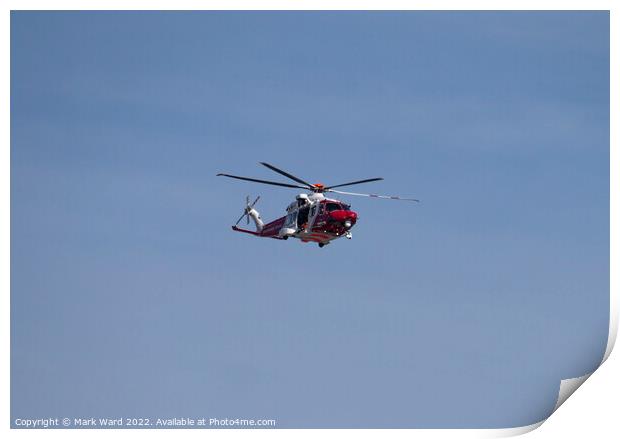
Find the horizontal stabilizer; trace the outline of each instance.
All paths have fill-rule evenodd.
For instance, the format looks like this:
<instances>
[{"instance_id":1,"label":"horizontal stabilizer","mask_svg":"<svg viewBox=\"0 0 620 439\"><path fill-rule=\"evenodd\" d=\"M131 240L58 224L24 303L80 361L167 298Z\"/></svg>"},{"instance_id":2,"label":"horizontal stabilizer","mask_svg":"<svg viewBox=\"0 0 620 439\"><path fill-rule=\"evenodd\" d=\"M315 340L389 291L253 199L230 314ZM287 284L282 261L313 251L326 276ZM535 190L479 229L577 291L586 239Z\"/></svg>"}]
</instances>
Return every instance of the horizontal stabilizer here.
<instances>
[{"instance_id":1,"label":"horizontal stabilizer","mask_svg":"<svg viewBox=\"0 0 620 439\"><path fill-rule=\"evenodd\" d=\"M261 236L261 234L257 232L244 229L242 229L236 226L232 226L232 229L235 231L251 234L257 236Z\"/></svg>"}]
</instances>

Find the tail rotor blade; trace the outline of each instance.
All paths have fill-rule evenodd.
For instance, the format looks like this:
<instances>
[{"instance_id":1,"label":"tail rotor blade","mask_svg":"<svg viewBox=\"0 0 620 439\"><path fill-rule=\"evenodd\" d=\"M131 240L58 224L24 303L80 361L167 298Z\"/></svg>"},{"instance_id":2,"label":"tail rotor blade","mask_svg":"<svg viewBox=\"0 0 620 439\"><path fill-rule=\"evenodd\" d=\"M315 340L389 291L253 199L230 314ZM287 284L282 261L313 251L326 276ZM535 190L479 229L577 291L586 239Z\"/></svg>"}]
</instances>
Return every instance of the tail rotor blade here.
<instances>
[{"instance_id":1,"label":"tail rotor blade","mask_svg":"<svg viewBox=\"0 0 620 439\"><path fill-rule=\"evenodd\" d=\"M245 211L235 224L236 227L239 223L240 223L244 216L246 216L246 215Z\"/></svg>"},{"instance_id":2,"label":"tail rotor blade","mask_svg":"<svg viewBox=\"0 0 620 439\"><path fill-rule=\"evenodd\" d=\"M261 196L257 196L257 197L251 205L250 203L250 195L246 196L246 205L244 209L244 211L240 218L239 218L235 224L236 227L241 221L245 216L246 220L246 224L249 225L250 223L249 214L252 209L257 202L259 201L260 197Z\"/></svg>"}]
</instances>

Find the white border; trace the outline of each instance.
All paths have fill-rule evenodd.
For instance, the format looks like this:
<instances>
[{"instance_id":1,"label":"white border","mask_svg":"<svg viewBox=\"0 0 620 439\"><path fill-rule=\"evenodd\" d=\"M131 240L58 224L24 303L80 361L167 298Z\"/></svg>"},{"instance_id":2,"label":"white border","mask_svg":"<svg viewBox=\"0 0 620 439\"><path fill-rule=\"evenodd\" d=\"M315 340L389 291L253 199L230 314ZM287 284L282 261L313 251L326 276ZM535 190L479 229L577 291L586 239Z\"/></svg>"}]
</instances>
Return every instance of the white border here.
<instances>
[{"instance_id":1,"label":"white border","mask_svg":"<svg viewBox=\"0 0 620 439\"><path fill-rule=\"evenodd\" d=\"M2 262L4 315L1 342L4 353L10 352L10 176L10 121L9 117L10 75L9 69L10 51L10 10L88 9L93 10L118 9L142 9L146 4L150 9L173 10L196 10L203 9L220 10L243 9L333 10L337 9L404 10L408 9L425 10L552 10L565 9L611 10L610 121L611 134L610 159L610 267L618 267L618 242L617 225L620 218L618 208L618 191L620 183L617 172L620 168L618 149L618 107L620 100L617 84L620 72L617 53L620 24L619 15L620 8L614 7L616 2L610 0L572 1L531 0L477 1L430 1L408 2L400 0L386 0L381 2L364 0L312 1L307 0L287 1L218 1L178 0L174 1L154 0L148 2L111 0L106 1L96 0L85 2L67 0L51 2L39 0L10 0L4 3L0 51L1 59L6 60L0 96L5 104L1 111L4 140L0 160L2 188L0 195L2 204L6 207L3 217L2 239L4 250L1 254ZM376 432L377 436L409 437L413 434L425 437L500 437L522 434L538 428L544 421L534 424L517 428L489 430L326 430L209 430L208 434L221 437L242 434L258 437L275 436L289 437L293 432L296 437L313 437L317 434L339 437L347 432L362 436ZM616 340L618 323L618 275L612 268L610 274L610 324L608 342L603 362L609 358ZM600 408L604 412L606 408L617 407L618 396L607 391L607 385L599 383L599 392L590 392L595 394L579 415L582 419L597 413L591 407ZM7 433L17 435L48 434L57 437L110 435L109 430L30 430L10 429ZM205 430L175 430L116 430L113 434L123 436L137 433L152 435L205 435ZM592 375L562 380L556 411L573 392ZM1 428L6 431L10 424L10 392L6 391L2 403ZM554 423L555 434L572 434L576 422L571 416L558 431L558 423ZM5 389L10 389L9 355L5 355L5 360L2 364ZM606 369L607 378L618 383L618 361L614 359L612 367ZM618 431L617 417L610 411L606 419L609 425L602 431ZM605 404L599 399L607 399L615 404ZM603 420L596 418L599 424Z\"/></svg>"}]
</instances>

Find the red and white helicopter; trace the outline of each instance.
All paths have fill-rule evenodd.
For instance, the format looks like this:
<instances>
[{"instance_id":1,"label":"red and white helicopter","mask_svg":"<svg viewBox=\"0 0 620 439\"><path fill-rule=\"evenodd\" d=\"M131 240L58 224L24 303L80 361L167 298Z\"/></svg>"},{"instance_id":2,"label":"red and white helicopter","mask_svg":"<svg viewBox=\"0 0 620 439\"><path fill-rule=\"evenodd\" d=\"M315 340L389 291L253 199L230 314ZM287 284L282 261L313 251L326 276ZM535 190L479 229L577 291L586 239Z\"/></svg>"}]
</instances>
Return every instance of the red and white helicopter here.
<instances>
[{"instance_id":1,"label":"red and white helicopter","mask_svg":"<svg viewBox=\"0 0 620 439\"><path fill-rule=\"evenodd\" d=\"M419 202L417 199L371 194L365 194L339 191L333 189L341 187L382 180L384 178L373 178L355 181L342 184L327 186L319 183L311 184L276 167L267 163L260 162L266 167L294 181L299 184L283 183L220 173L216 175L242 180L278 186L308 190L310 194L302 193L296 196L296 200L286 208L287 215L266 224L262 221L259 213L254 207L260 198L260 195L250 205L250 198L246 196L246 206L242 215L232 228L235 231L251 234L255 236L286 240L290 237L298 238L303 242L317 242L319 247L323 247L333 240L343 236L351 240L352 236L350 230L356 223L358 218L358 214L350 209L350 205L338 200L326 198L324 193L331 192L339 194ZM247 225L251 217L255 224L256 231L247 230L237 227L239 223L245 216Z\"/></svg>"}]
</instances>

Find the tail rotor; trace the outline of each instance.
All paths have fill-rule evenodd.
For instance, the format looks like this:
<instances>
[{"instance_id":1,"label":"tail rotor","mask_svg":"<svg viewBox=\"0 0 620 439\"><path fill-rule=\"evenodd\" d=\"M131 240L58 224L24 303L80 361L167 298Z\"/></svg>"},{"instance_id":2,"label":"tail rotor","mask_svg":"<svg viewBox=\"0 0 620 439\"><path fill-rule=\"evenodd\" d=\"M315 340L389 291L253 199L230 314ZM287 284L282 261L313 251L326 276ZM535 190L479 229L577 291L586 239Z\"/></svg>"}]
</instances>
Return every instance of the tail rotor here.
<instances>
[{"instance_id":1,"label":"tail rotor","mask_svg":"<svg viewBox=\"0 0 620 439\"><path fill-rule=\"evenodd\" d=\"M260 199L260 196L256 196L258 197L250 204L250 198L249 196L250 195L246 196L246 205L243 213L236 223L235 226L237 226L245 216L246 220L246 224L248 224L249 226L250 221L249 214L252 209Z\"/></svg>"}]
</instances>

